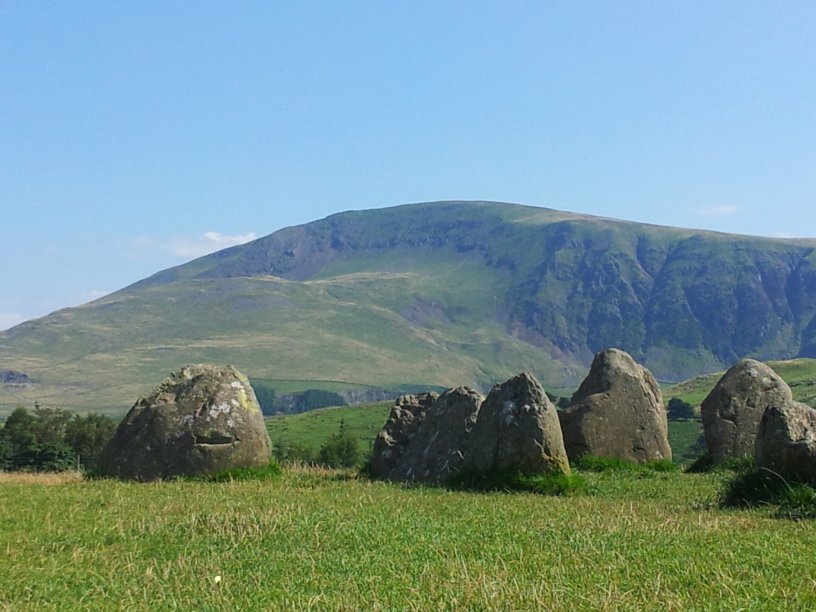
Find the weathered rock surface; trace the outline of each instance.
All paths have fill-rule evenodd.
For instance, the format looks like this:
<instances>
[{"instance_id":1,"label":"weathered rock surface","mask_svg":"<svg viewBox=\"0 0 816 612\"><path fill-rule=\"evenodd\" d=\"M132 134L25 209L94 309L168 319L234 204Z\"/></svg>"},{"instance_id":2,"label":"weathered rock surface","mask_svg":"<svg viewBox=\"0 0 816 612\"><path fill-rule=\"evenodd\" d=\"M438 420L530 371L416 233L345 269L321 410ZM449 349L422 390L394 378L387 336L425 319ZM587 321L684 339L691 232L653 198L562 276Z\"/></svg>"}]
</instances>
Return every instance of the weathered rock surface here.
<instances>
[{"instance_id":1,"label":"weathered rock surface","mask_svg":"<svg viewBox=\"0 0 816 612\"><path fill-rule=\"evenodd\" d=\"M666 412L659 387L651 372L639 364L626 352L616 349L608 349L595 356L588 375L573 396L569 407L559 414L566 449L571 461L585 455L618 458L641 463L661 459L671 459L672 454L668 439L668 426Z\"/></svg>"},{"instance_id":2,"label":"weathered rock surface","mask_svg":"<svg viewBox=\"0 0 816 612\"><path fill-rule=\"evenodd\" d=\"M749 457L753 455L758 427L763 414L768 407L786 405L793 400L790 388L769 366L753 359L744 359L730 368L702 403L701 412L707 446L714 462L718 464L730 458Z\"/></svg>"},{"instance_id":3,"label":"weathered rock surface","mask_svg":"<svg viewBox=\"0 0 816 612\"><path fill-rule=\"evenodd\" d=\"M405 395L398 398L382 430L378 433L373 446L371 462L371 469L372 475L378 478L389 479L392 472L399 464L409 445L415 433L424 419L428 410L433 407L439 395L433 392L416 395Z\"/></svg>"},{"instance_id":4,"label":"weathered rock surface","mask_svg":"<svg viewBox=\"0 0 816 612\"><path fill-rule=\"evenodd\" d=\"M395 481L437 483L442 482L460 469L469 445L471 431L476 421L483 398L474 390L464 387L446 390L437 398L432 408L428 410L415 432L399 462L391 471L387 478Z\"/></svg>"},{"instance_id":5,"label":"weathered rock surface","mask_svg":"<svg viewBox=\"0 0 816 612\"><path fill-rule=\"evenodd\" d=\"M538 381L531 374L522 373L504 383L494 386L483 403L471 435L470 445L462 469L469 471L484 472L517 470L526 473L545 473L557 471L569 473L570 469L556 410Z\"/></svg>"},{"instance_id":6,"label":"weathered rock surface","mask_svg":"<svg viewBox=\"0 0 816 612\"><path fill-rule=\"evenodd\" d=\"M775 471L784 477L816 485L816 410L804 404L791 400L777 404L772 404L764 412L759 425L755 442L755 453L757 465Z\"/></svg>"},{"instance_id":7,"label":"weathered rock surface","mask_svg":"<svg viewBox=\"0 0 816 612\"><path fill-rule=\"evenodd\" d=\"M125 479L144 481L181 476L199 475L239 467L264 466L271 458L271 445L260 408L248 379L232 366L193 365L185 367L169 376L148 396L139 399L130 410L103 453L102 469L105 474Z\"/></svg>"}]
</instances>

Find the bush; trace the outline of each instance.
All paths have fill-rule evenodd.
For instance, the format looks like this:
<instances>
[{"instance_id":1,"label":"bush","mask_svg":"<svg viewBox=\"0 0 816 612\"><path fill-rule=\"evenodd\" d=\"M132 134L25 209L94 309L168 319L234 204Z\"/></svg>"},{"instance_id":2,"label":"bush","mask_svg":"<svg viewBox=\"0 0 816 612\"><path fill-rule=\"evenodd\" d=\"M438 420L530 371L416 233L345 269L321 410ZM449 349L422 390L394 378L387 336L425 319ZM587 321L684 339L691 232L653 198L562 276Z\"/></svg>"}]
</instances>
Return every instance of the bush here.
<instances>
[{"instance_id":1,"label":"bush","mask_svg":"<svg viewBox=\"0 0 816 612\"><path fill-rule=\"evenodd\" d=\"M738 472L724 487L719 500L721 508L740 508L775 507L775 516L796 519L816 518L816 489L804 483L786 480L783 476L767 468L753 468Z\"/></svg>"},{"instance_id":2,"label":"bush","mask_svg":"<svg viewBox=\"0 0 816 612\"><path fill-rule=\"evenodd\" d=\"M10 470L59 471L76 468L80 460L90 469L94 466L97 457L114 433L117 424L112 419L92 413L80 416L63 409L42 407L36 404L33 413L24 408L15 408L0 431L0 468Z\"/></svg>"},{"instance_id":3,"label":"bush","mask_svg":"<svg viewBox=\"0 0 816 612\"><path fill-rule=\"evenodd\" d=\"M693 405L677 397L673 397L668 401L667 408L667 415L669 420L678 420L695 419L697 416Z\"/></svg>"},{"instance_id":4,"label":"bush","mask_svg":"<svg viewBox=\"0 0 816 612\"><path fill-rule=\"evenodd\" d=\"M343 423L341 421L341 431L333 435L320 448L317 459L318 463L333 468L348 468L355 467L362 458L359 446L358 440L346 431Z\"/></svg>"},{"instance_id":5,"label":"bush","mask_svg":"<svg viewBox=\"0 0 816 612\"><path fill-rule=\"evenodd\" d=\"M301 443L294 443L288 440L283 439L275 442L272 449L273 457L280 463L304 463L309 464L315 461L314 453L311 448Z\"/></svg>"}]
</instances>

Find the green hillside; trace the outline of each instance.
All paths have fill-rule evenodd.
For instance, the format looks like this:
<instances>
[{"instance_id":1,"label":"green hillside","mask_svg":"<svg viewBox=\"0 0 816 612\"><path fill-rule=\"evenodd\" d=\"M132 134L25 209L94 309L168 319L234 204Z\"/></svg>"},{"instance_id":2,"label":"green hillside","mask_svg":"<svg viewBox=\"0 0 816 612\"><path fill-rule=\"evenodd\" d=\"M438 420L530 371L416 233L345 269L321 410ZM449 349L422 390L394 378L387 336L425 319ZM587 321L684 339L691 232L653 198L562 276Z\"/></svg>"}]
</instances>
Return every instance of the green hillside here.
<instances>
[{"instance_id":1,"label":"green hillside","mask_svg":"<svg viewBox=\"0 0 816 612\"><path fill-rule=\"evenodd\" d=\"M644 225L525 206L480 202L439 202L341 214L293 228L164 271L93 303L59 312L0 333L0 371L27 375L26 383L0 383L0 413L36 402L82 411L93 410L119 415L173 370L192 362L232 363L253 379L286 380L308 389L314 381L368 388L443 387L465 384L481 390L520 371L533 371L548 389L573 389L585 374L594 352L613 346L627 351L666 382L724 369L745 355L765 360L816 356L816 241L764 239Z\"/></svg>"}]
</instances>

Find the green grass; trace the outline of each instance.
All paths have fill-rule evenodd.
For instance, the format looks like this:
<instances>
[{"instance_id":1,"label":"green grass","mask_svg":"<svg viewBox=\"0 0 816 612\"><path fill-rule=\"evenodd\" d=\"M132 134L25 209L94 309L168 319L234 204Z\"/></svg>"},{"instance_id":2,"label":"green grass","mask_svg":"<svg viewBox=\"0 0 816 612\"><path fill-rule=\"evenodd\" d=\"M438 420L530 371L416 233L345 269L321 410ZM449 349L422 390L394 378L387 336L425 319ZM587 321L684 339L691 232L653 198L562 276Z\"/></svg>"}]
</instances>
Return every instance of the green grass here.
<instances>
[{"instance_id":1,"label":"green grass","mask_svg":"<svg viewBox=\"0 0 816 612\"><path fill-rule=\"evenodd\" d=\"M573 462L573 467L581 471L588 472L601 472L614 471L627 473L660 472L667 472L678 471L678 466L674 463L666 459L656 460L641 464L631 461L618 458L602 457L586 455Z\"/></svg>"},{"instance_id":2,"label":"green grass","mask_svg":"<svg viewBox=\"0 0 816 612\"><path fill-rule=\"evenodd\" d=\"M410 488L350 478L345 472L287 470L277 479L213 483L177 481L140 484L100 480L62 484L0 481L0 610L116 609L141 610L172 609L221 610L232 609L548 609L552 610L645 609L813 609L816 599L811 562L816 539L813 523L775 520L770 509L719 511L716 502L724 480L721 474L652 473L643 479L614 471L583 473L590 492L573 496L545 496L527 493L476 493L424 487Z\"/></svg>"},{"instance_id":3,"label":"green grass","mask_svg":"<svg viewBox=\"0 0 816 612\"><path fill-rule=\"evenodd\" d=\"M384 426L394 402L382 402L368 405L345 407L325 408L299 414L267 418L266 423L272 444L283 440L311 449L314 453L332 435L338 432L342 421L348 433L359 440L364 451L370 449L378 432Z\"/></svg>"},{"instance_id":4,"label":"green grass","mask_svg":"<svg viewBox=\"0 0 816 612\"><path fill-rule=\"evenodd\" d=\"M213 473L189 478L188 480L207 482L226 482L256 480L266 480L276 478L281 475L281 470L277 463L273 460L267 465L259 467L243 467L233 468Z\"/></svg>"}]
</instances>

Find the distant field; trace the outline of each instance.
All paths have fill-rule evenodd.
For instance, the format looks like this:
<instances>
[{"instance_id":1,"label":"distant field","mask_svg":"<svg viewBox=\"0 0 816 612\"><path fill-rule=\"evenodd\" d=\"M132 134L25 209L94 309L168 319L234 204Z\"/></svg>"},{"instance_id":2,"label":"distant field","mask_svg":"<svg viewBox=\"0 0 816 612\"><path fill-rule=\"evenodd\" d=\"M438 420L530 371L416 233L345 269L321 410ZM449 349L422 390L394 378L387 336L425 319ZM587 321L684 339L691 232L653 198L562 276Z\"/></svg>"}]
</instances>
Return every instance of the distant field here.
<instances>
[{"instance_id":1,"label":"distant field","mask_svg":"<svg viewBox=\"0 0 816 612\"><path fill-rule=\"evenodd\" d=\"M479 494L428 488L410 488L347 478L341 472L289 469L277 480L222 483L175 482L136 484L107 481L0 482L0 610L122 609L131 610L399 609L426 610L506 609L533 610L804 610L816 608L816 577L812 563L816 532L811 523L772 519L768 511L719 511L714 504L723 475L585 473L590 492L572 497L548 497L529 494Z\"/></svg>"},{"instance_id":2,"label":"distant field","mask_svg":"<svg viewBox=\"0 0 816 612\"><path fill-rule=\"evenodd\" d=\"M383 402L369 405L319 409L301 414L273 417L266 420L268 432L273 443L282 440L305 446L315 451L333 434L339 432L341 420L347 431L358 439L365 450L370 449L377 434L386 421L394 402Z\"/></svg>"}]
</instances>

